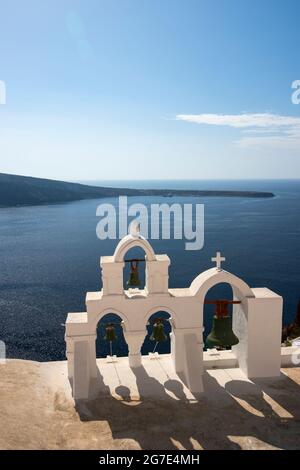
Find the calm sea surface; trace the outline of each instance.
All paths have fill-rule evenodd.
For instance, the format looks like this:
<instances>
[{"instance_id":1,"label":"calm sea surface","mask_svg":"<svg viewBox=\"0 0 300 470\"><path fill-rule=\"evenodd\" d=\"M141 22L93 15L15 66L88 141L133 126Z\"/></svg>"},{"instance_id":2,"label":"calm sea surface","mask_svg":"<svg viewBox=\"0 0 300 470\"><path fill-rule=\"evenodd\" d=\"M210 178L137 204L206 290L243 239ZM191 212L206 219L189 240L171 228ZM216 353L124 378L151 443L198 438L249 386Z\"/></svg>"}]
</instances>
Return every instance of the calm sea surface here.
<instances>
[{"instance_id":1,"label":"calm sea surface","mask_svg":"<svg viewBox=\"0 0 300 470\"><path fill-rule=\"evenodd\" d=\"M22 358L44 361L65 359L64 324L68 312L85 310L84 302L86 292L101 289L99 259L101 255L112 255L117 241L100 241L96 236L96 225L99 220L96 216L96 208L101 201L116 204L116 199L102 199L55 205L0 209L0 339L6 343L8 357ZM183 240L156 240L151 243L157 253L167 253L171 259L170 274L170 287L184 287L189 285L195 276L212 265L210 258L219 249L226 257L225 269L241 277L252 287L268 287L284 297L284 321L288 322L293 319L300 294L300 180L286 181L183 181L96 182L100 185L132 187L138 188L266 190L275 192L276 197L271 199L218 198L130 198L128 202L159 203L203 203L205 207L205 247L199 251L185 251ZM105 356L108 352L107 343L103 341L104 327L101 323L97 345L98 356ZM117 328L118 339L113 351L121 356L128 352L121 330ZM205 323L208 331L213 313L208 308L205 317ZM154 346L147 337L142 350L144 354ZM214 291L213 296L230 294L222 286ZM166 342L160 345L160 352L167 352L170 345Z\"/></svg>"}]
</instances>

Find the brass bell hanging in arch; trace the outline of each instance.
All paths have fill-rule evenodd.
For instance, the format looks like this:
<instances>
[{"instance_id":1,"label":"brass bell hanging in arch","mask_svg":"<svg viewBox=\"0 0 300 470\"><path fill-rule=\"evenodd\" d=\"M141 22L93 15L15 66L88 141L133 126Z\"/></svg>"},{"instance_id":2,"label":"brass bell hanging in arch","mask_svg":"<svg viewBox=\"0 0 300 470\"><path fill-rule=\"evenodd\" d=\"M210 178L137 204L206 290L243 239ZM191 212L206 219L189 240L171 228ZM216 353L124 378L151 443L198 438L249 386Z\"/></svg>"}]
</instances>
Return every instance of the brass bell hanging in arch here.
<instances>
[{"instance_id":1,"label":"brass bell hanging in arch","mask_svg":"<svg viewBox=\"0 0 300 470\"><path fill-rule=\"evenodd\" d=\"M105 326L105 333L104 340L111 342L117 340L117 337L115 331L115 327L113 323L107 323Z\"/></svg>"},{"instance_id":2,"label":"brass bell hanging in arch","mask_svg":"<svg viewBox=\"0 0 300 470\"><path fill-rule=\"evenodd\" d=\"M130 276L128 281L127 282L127 286L129 287L136 288L141 286L141 283L139 277L138 269L139 261L137 260L130 260Z\"/></svg>"},{"instance_id":3,"label":"brass bell hanging in arch","mask_svg":"<svg viewBox=\"0 0 300 470\"><path fill-rule=\"evenodd\" d=\"M167 337L164 331L164 327L163 320L159 318L157 318L154 323L153 326L153 331L150 337L150 339L151 341L162 342L167 340Z\"/></svg>"},{"instance_id":4,"label":"brass bell hanging in arch","mask_svg":"<svg viewBox=\"0 0 300 470\"><path fill-rule=\"evenodd\" d=\"M234 333L232 329L232 323L231 318L228 311L228 304L239 304L242 302L238 301L216 300L215 301L209 300L204 303L207 304L212 304L216 305L216 309L215 314L213 320L213 324L212 329L206 339L206 345L208 348L227 349L231 349L231 347L239 343L239 341L237 337Z\"/></svg>"}]
</instances>

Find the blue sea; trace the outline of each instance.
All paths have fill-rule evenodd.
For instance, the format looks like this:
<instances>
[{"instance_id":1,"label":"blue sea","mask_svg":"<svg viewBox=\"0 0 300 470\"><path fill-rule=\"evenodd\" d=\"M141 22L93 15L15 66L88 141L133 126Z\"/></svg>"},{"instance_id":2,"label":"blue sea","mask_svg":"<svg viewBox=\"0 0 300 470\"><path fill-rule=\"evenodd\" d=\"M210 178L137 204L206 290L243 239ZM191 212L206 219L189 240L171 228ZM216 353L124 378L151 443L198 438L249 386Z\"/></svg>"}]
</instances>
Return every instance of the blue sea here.
<instances>
[{"instance_id":1,"label":"blue sea","mask_svg":"<svg viewBox=\"0 0 300 470\"><path fill-rule=\"evenodd\" d=\"M96 208L100 203L107 202L117 205L117 199L108 198L62 204L0 209L0 339L6 343L8 357L45 361L65 359L64 324L68 312L85 311L85 292L101 289L99 258L103 255L111 255L118 241L112 240L100 241L96 235L96 227L99 219L96 215ZM252 287L268 287L284 297L284 323L293 320L300 295L300 180L218 181L97 181L92 184L117 187L177 189L260 190L275 192L276 197L269 199L259 199L212 197L166 197L129 198L129 202L158 203L203 203L205 208L205 238L203 250L195 251L185 251L185 240L155 240L151 242L157 253L167 253L171 259L170 274L170 287L187 287L197 274L212 266L210 258L219 250L226 256L224 268L242 278ZM104 320L99 327L97 353L99 357L108 355L108 346L104 339ZM114 345L114 353L122 356L128 353L121 329L117 328L118 341ZM212 311L208 308L205 312L206 332L210 328ZM231 294L222 286L210 295L216 297ZM147 336L141 352L146 353L154 347ZM169 341L159 345L159 352L169 352Z\"/></svg>"}]
</instances>

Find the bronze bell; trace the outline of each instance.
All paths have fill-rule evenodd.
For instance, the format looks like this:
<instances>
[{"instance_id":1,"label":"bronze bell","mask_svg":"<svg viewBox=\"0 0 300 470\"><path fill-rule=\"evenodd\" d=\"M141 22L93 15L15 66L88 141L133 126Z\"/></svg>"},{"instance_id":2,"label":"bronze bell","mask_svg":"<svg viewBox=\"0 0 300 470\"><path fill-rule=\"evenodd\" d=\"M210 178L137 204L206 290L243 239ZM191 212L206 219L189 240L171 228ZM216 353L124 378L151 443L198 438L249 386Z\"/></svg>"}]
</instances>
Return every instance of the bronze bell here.
<instances>
[{"instance_id":1,"label":"bronze bell","mask_svg":"<svg viewBox=\"0 0 300 470\"><path fill-rule=\"evenodd\" d=\"M127 286L130 287L136 288L141 286L140 278L139 280L138 267L139 261L137 260L130 260L130 276L128 281L127 282Z\"/></svg>"},{"instance_id":2,"label":"bronze bell","mask_svg":"<svg viewBox=\"0 0 300 470\"><path fill-rule=\"evenodd\" d=\"M109 323L105 325L105 333L104 340L111 342L117 340L117 337L115 331L115 327L113 323Z\"/></svg>"},{"instance_id":3,"label":"bronze bell","mask_svg":"<svg viewBox=\"0 0 300 470\"><path fill-rule=\"evenodd\" d=\"M227 349L231 349L231 347L239 343L239 341L232 329L232 323L231 318L228 312L228 304L240 304L240 301L235 301L219 300L211 301L209 300L204 303L207 304L215 304L216 308L215 315L213 319L213 325L212 329L210 333L206 339L206 344L208 348Z\"/></svg>"},{"instance_id":4,"label":"bronze bell","mask_svg":"<svg viewBox=\"0 0 300 470\"><path fill-rule=\"evenodd\" d=\"M159 318L157 318L154 323L153 326L153 331L150 337L150 339L151 341L162 342L167 340L167 337L164 331L164 327L163 320Z\"/></svg>"}]
</instances>

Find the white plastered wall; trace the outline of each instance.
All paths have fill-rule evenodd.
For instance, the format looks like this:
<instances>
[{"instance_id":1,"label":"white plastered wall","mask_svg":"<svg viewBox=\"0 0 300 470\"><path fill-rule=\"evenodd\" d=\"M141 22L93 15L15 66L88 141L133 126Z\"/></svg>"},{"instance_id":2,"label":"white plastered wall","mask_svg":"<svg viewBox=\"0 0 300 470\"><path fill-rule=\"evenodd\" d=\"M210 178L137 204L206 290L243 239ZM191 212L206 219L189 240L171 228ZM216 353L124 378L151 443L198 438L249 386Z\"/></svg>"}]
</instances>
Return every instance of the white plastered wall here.
<instances>
[{"instance_id":1,"label":"white plastered wall","mask_svg":"<svg viewBox=\"0 0 300 470\"><path fill-rule=\"evenodd\" d=\"M86 313L69 313L66 325L66 339L69 377L73 387L74 399L87 399L91 391L90 386L97 373L95 342L97 326L102 317L108 313L116 313L123 321L124 336L129 348L129 365L134 368L142 366L141 348L146 334L146 325L150 316L155 312L164 311L171 315L171 354L176 372L194 394L203 392L203 310L205 297L209 289L218 283L227 283L232 286L235 299L241 300L241 305L234 306L233 315L233 329L241 341L233 350L238 359L239 367L250 377L275 376L280 374L280 342L282 307L282 298L267 289L252 289L242 280L228 272L212 268L202 273L194 279L190 287L181 289L168 289L168 269L170 261L167 255L156 255L146 239L129 235L120 241L113 256L101 258L103 289L99 292L88 292L86 298ZM145 250L146 266L146 282L145 289L124 290L123 285L124 258L128 250L137 245ZM267 323L271 328L264 328Z\"/></svg>"}]
</instances>

